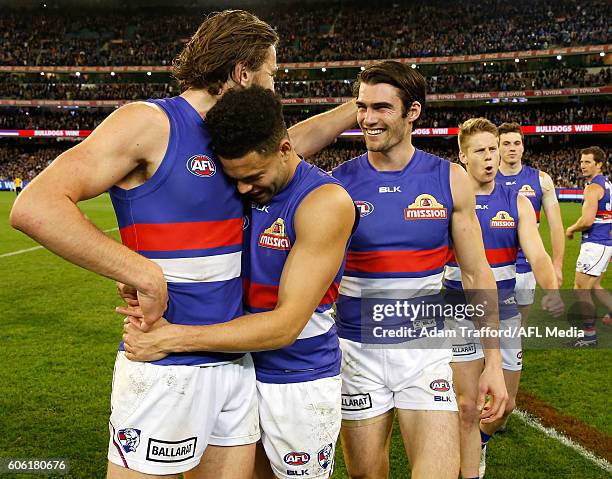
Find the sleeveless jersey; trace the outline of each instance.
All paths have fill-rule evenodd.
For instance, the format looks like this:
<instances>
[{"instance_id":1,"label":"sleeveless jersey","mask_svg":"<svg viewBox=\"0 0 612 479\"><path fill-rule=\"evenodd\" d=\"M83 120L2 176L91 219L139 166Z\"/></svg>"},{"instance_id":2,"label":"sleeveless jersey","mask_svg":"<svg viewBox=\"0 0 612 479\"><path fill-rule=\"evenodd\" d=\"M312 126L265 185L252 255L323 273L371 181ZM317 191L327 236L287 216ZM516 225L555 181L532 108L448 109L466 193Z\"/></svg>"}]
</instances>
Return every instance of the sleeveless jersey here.
<instances>
[{"instance_id":1,"label":"sleeveless jersey","mask_svg":"<svg viewBox=\"0 0 612 479\"><path fill-rule=\"evenodd\" d=\"M598 201L596 217L594 222L590 228L582 233L582 243L589 242L596 243L608 246L612 246L611 232L612 218L612 183L604 176L600 174L592 179L588 184L599 184L604 190L604 196Z\"/></svg>"},{"instance_id":2,"label":"sleeveless jersey","mask_svg":"<svg viewBox=\"0 0 612 479\"><path fill-rule=\"evenodd\" d=\"M453 206L450 184L450 162L416 149L412 159L402 171L378 171L369 162L367 152L333 169L333 175L343 183L360 210L360 223L350 242L344 275L342 279L337 307L337 321L339 336L357 342L368 342L366 337L362 337L361 307L368 304L368 294L362 290L402 290L408 297L413 298L439 292L442 285L442 277L449 250L450 222ZM404 338L395 342L402 342L409 339Z\"/></svg>"},{"instance_id":3,"label":"sleeveless jersey","mask_svg":"<svg viewBox=\"0 0 612 479\"><path fill-rule=\"evenodd\" d=\"M540 182L539 170L523 164L521 170L517 175L511 175L505 176L499 170L494 181L508 187L527 197L531 202L534 208L536 215L536 219L539 226L543 192ZM531 272L532 269L524 255L523 251L519 248L517 259L517 273L524 273Z\"/></svg>"},{"instance_id":4,"label":"sleeveless jersey","mask_svg":"<svg viewBox=\"0 0 612 479\"><path fill-rule=\"evenodd\" d=\"M150 101L165 111L170 123L169 141L165 155L158 169L146 183L129 190L114 187L109 190L117 218L123 244L159 265L162 269L168 285L169 302L164 317L171 323L187 325L203 325L227 322L242 314L241 262L243 207L236 189L223 174L220 163L210 148L210 136L202 118L181 96L171 98ZM154 363L162 365L200 365L234 360L243 354L209 353L176 353Z\"/></svg>"},{"instance_id":5,"label":"sleeveless jersey","mask_svg":"<svg viewBox=\"0 0 612 479\"><path fill-rule=\"evenodd\" d=\"M493 192L489 195L476 195L476 213L481 227L487 260L493 272L497 285L499 300L499 314L500 320L508 319L518 315L518 309L515 296L516 274L516 260L519 243L518 234L518 219L517 192L496 183ZM452 253L445 271L445 285L447 289L462 291L461 272Z\"/></svg>"},{"instance_id":6,"label":"sleeveless jersey","mask_svg":"<svg viewBox=\"0 0 612 479\"><path fill-rule=\"evenodd\" d=\"M249 224L245 231L245 251L243 263L244 293L244 304L248 312L254 313L273 310L276 306L281 276L286 260L296 240L294 221L295 214L302 201L310 192L325 184L339 184L336 180L319 168L301 161L288 185L265 205L253 204ZM338 288L345 261L318 306L294 343L281 349L252 353L257 378L260 382L281 384L311 381L340 374L341 355L332 307L337 298Z\"/></svg>"}]
</instances>

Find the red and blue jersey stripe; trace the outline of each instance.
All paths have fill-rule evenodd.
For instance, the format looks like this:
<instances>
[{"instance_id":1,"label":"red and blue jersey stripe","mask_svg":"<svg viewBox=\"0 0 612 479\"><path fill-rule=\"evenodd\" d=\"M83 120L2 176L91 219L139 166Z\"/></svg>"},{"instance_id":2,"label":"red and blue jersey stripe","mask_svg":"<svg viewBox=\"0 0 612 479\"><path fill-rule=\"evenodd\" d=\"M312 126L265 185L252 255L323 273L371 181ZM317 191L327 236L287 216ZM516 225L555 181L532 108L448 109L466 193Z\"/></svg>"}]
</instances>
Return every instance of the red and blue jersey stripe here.
<instances>
[{"instance_id":1,"label":"red and blue jersey stripe","mask_svg":"<svg viewBox=\"0 0 612 479\"><path fill-rule=\"evenodd\" d=\"M169 301L164 317L171 323L189 325L206 325L229 321L242 314L241 264L243 207L237 191L222 172L220 163L211 150L209 134L204 121L185 99L178 97L150 101L166 112L170 125L169 141L165 155L157 171L144 184L129 190L114 187L109 190L117 218L123 244L159 265L162 269L168 285ZM162 365L199 365L229 361L239 358L242 354L210 353L176 353L154 363Z\"/></svg>"}]
</instances>

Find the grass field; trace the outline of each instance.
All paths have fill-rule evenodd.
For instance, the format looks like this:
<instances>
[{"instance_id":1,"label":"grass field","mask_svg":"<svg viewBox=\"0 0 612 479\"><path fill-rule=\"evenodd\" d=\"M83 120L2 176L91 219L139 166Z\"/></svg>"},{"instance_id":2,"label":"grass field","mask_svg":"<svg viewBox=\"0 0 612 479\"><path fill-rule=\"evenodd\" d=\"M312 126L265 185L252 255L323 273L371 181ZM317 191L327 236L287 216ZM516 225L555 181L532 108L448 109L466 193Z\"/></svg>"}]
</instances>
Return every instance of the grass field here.
<instances>
[{"instance_id":1,"label":"grass field","mask_svg":"<svg viewBox=\"0 0 612 479\"><path fill-rule=\"evenodd\" d=\"M123 322L112 310L118 303L113 282L73 266L43 249L35 249L10 255L6 254L36 247L36 243L8 226L8 213L15 195L4 191L0 196L0 265L2 269L0 299L3 310L2 343L0 350L0 432L0 458L67 458L71 464L70 478L104 478L108 436L107 427L112 369ZM524 355L523 390L541 398L561 412L574 417L606 434L611 448L612 422L608 407L612 389L612 352L608 349L601 348L593 350L529 350ZM494 437L489 449L486 479L507 478L603 478L611 475L563 445L512 416L508 433ZM108 196L82 203L83 212L102 230L117 228ZM397 429L392 444L392 478L409 477L408 467ZM571 287L579 240L568 243L564 271L564 287ZM579 204L563 204L564 223L568 224L579 215ZM347 477L339 452L336 478ZM542 224L543 236L548 244L546 224Z\"/></svg>"}]
</instances>

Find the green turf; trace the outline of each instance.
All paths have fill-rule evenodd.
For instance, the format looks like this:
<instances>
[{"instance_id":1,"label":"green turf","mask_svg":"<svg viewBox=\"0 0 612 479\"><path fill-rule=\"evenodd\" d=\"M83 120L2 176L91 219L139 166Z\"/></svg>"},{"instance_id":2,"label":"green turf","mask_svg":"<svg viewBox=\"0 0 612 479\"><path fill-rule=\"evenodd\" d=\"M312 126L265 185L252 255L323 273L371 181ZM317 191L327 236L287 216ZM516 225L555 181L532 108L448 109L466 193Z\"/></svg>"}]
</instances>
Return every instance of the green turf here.
<instances>
[{"instance_id":1,"label":"green turf","mask_svg":"<svg viewBox=\"0 0 612 479\"><path fill-rule=\"evenodd\" d=\"M116 348L121 334L121 320L112 311L118 302L113 282L73 266L43 249L0 258L1 275L0 302L4 309L0 355L0 431L0 457L67 457L72 467L71 478L104 478L111 377ZM607 433L612 433L608 408L612 358L609 351L555 351L528 351L525 355L524 388L552 404L566 414L571 414ZM490 449L487 479L504 478L573 477L592 478L610 477L574 452L512 418L509 433L495 438ZM8 213L14 197L13 193L0 193L0 254L33 247L36 243L8 227ZM108 196L83 203L83 209L90 219L102 229L117 227ZM396 429L392 445L392 478L408 477L406 457ZM566 285L570 285L579 241L569 244L565 268ZM579 206L563 204L565 222L576 218ZM335 477L347 477L340 453Z\"/></svg>"}]
</instances>

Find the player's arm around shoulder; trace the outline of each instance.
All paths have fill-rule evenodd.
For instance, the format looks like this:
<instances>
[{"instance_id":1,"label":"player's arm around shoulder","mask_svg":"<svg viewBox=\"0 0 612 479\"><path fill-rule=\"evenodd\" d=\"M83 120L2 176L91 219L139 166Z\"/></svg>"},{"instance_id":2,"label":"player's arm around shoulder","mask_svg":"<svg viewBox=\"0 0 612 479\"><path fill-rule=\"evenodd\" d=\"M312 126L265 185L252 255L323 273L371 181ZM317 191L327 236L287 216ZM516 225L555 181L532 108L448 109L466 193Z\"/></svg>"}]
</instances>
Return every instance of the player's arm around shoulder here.
<instances>
[{"instance_id":1,"label":"player's arm around shoulder","mask_svg":"<svg viewBox=\"0 0 612 479\"><path fill-rule=\"evenodd\" d=\"M450 181L453 200L453 210L451 220L451 230L454 252L461 270L463 286L468 289L496 290L496 285L492 272L486 258L480 225L475 212L475 195L467 174L459 164L450 164Z\"/></svg>"},{"instance_id":2,"label":"player's arm around shoulder","mask_svg":"<svg viewBox=\"0 0 612 479\"><path fill-rule=\"evenodd\" d=\"M62 257L87 269L123 282L147 288L145 275L158 273L159 268L149 261L138 261L139 256L103 234L85 218L76 206L77 202L97 196L119 182L140 166L146 167L160 151L164 152L168 141L169 125L164 113L152 106L142 103L133 103L125 106L114 112L97 127L88 138L62 154L34 180L15 202L11 215L11 224ZM132 269L125 263L132 259ZM143 280L134 282L136 275ZM145 268L139 273L139 268Z\"/></svg>"},{"instance_id":3,"label":"player's arm around shoulder","mask_svg":"<svg viewBox=\"0 0 612 479\"><path fill-rule=\"evenodd\" d=\"M330 286L342 263L356 217L354 204L346 191L338 185L326 184L309 193L299 206L294 218L296 238L283 268L279 289L277 304L274 310L242 316L226 323L203 326L189 326L171 325L141 336L155 337L155 343L150 350L159 353L199 351L242 352L270 350L282 348L294 343ZM139 333L132 326L128 326L128 333Z\"/></svg>"},{"instance_id":4,"label":"player's arm around shoulder","mask_svg":"<svg viewBox=\"0 0 612 479\"><path fill-rule=\"evenodd\" d=\"M276 312L280 318L291 318L286 321L287 331L283 339L288 344L293 343L318 305L333 281L342 263L356 218L355 208L352 200L344 188L334 184L327 184L316 189L305 198L296 213L294 221L296 240L283 269Z\"/></svg>"}]
</instances>

